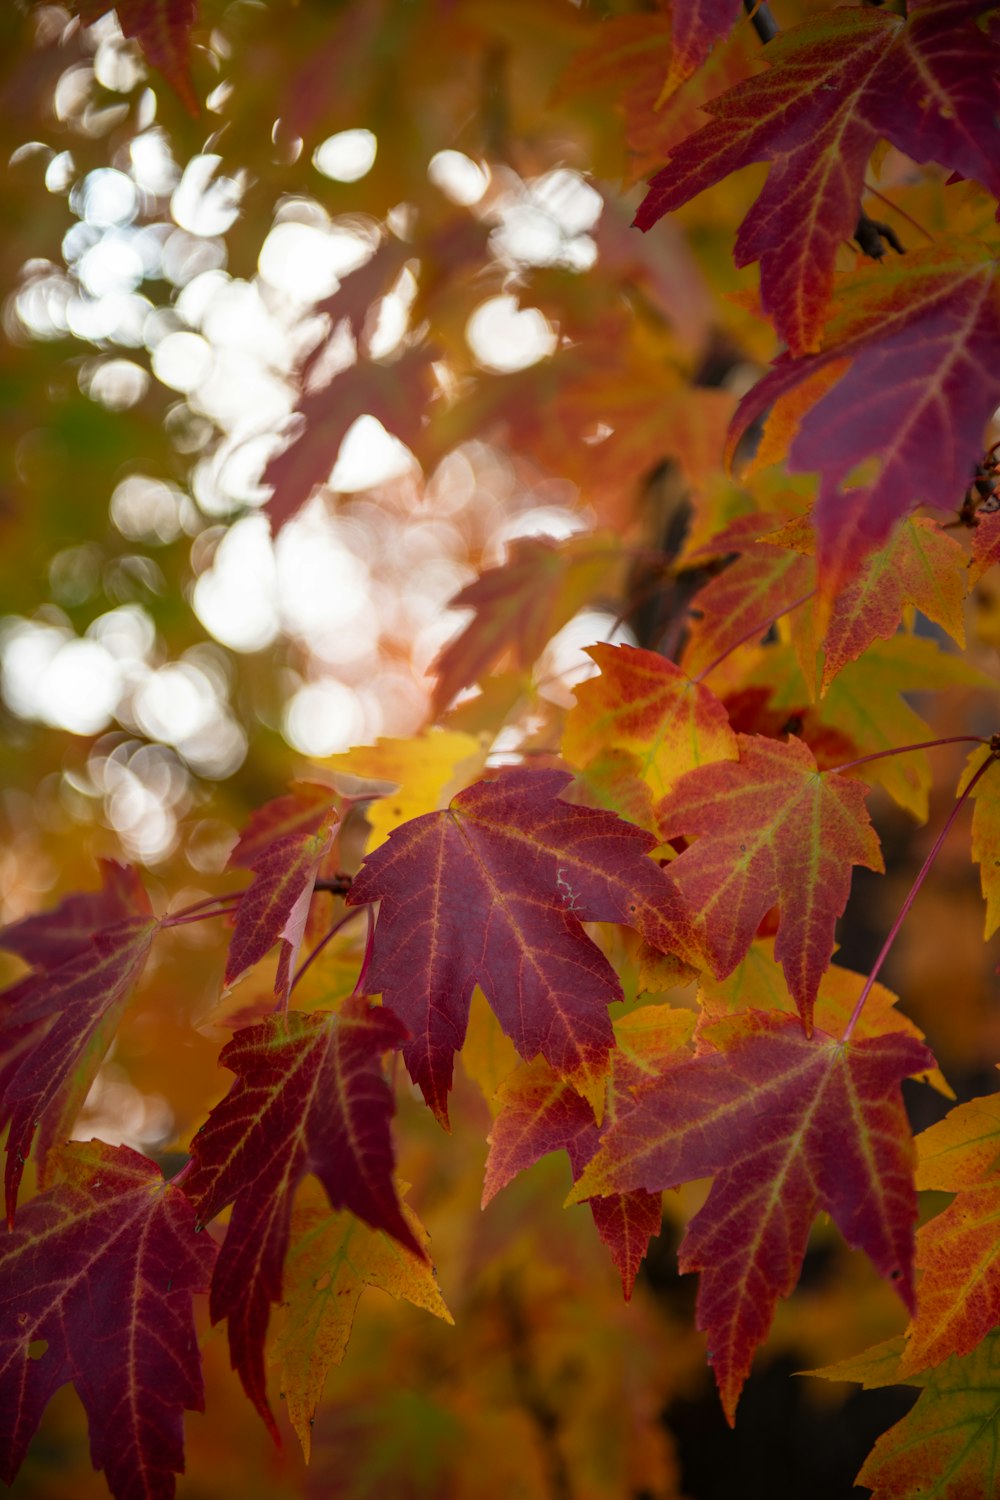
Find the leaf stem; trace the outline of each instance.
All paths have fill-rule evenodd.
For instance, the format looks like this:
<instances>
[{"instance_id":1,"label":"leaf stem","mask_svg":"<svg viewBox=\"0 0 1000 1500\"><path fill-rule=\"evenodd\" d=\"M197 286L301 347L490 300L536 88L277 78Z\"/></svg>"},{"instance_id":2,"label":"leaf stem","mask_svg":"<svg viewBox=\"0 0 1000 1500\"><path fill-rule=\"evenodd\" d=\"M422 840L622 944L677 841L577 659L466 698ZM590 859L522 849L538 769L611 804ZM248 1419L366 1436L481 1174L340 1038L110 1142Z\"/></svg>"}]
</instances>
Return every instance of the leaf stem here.
<instances>
[{"instance_id":1,"label":"leaf stem","mask_svg":"<svg viewBox=\"0 0 1000 1500\"><path fill-rule=\"evenodd\" d=\"M1000 749L993 745L991 752L969 781L955 802L920 870L874 963L842 1036L841 1040L846 1043L853 1033L862 1010L885 960L922 885L964 803L987 770L1000 756Z\"/></svg>"},{"instance_id":2,"label":"leaf stem","mask_svg":"<svg viewBox=\"0 0 1000 1500\"><path fill-rule=\"evenodd\" d=\"M896 747L866 754L836 766L827 768L827 773L840 773L871 761L900 754L956 743L969 743L990 744L989 740L981 736L969 735L959 735Z\"/></svg>"},{"instance_id":3,"label":"leaf stem","mask_svg":"<svg viewBox=\"0 0 1000 1500\"><path fill-rule=\"evenodd\" d=\"M363 996L366 992L365 985L372 958L375 928L375 922L372 904L368 904L362 908L366 913L367 921L367 929L365 951L353 992L353 996Z\"/></svg>"},{"instance_id":4,"label":"leaf stem","mask_svg":"<svg viewBox=\"0 0 1000 1500\"><path fill-rule=\"evenodd\" d=\"M813 598L817 591L813 588L771 616L756 624L732 643L715 659L706 666L692 681L696 684L700 683L730 655L745 643L763 634L779 619Z\"/></svg>"},{"instance_id":5,"label":"leaf stem","mask_svg":"<svg viewBox=\"0 0 1000 1500\"><path fill-rule=\"evenodd\" d=\"M164 929L188 924L229 914L236 906L242 898L242 893L234 893L230 895L207 897L163 918L161 924ZM216 906L217 910L209 909Z\"/></svg>"},{"instance_id":6,"label":"leaf stem","mask_svg":"<svg viewBox=\"0 0 1000 1500\"><path fill-rule=\"evenodd\" d=\"M309 968L336 934L354 917L366 908L358 907L350 909L336 921L332 925L303 962L295 974L289 987L289 994L303 977Z\"/></svg>"}]
</instances>

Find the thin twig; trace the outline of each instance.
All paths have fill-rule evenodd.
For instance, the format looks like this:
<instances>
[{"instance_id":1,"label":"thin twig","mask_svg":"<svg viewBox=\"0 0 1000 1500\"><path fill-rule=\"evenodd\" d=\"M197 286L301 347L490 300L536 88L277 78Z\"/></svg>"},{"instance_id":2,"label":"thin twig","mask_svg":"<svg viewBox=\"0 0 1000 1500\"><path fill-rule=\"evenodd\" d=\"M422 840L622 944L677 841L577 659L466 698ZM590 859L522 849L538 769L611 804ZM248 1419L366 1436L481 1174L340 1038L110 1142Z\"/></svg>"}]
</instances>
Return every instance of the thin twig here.
<instances>
[{"instance_id":1,"label":"thin twig","mask_svg":"<svg viewBox=\"0 0 1000 1500\"><path fill-rule=\"evenodd\" d=\"M997 760L1000 753L995 747L969 781L955 803L924 862L878 955L863 988L842 1036L842 1041L847 1042L852 1035L862 1010L885 960L920 889L964 803L985 773Z\"/></svg>"}]
</instances>

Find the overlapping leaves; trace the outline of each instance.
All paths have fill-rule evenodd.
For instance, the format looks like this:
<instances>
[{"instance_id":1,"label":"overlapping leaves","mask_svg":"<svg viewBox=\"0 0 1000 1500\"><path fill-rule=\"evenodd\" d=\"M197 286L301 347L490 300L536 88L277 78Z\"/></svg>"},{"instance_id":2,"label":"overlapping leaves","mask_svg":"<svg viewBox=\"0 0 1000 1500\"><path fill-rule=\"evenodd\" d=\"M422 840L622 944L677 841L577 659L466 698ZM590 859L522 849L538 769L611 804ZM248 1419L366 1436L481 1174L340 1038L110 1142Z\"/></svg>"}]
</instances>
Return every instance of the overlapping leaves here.
<instances>
[{"instance_id":1,"label":"overlapping leaves","mask_svg":"<svg viewBox=\"0 0 1000 1500\"><path fill-rule=\"evenodd\" d=\"M864 169L879 138L886 138L917 162L935 161L1000 193L1000 166L981 133L981 120L996 116L1000 50L976 28L966 8L927 2L913 9L907 21L889 13L858 8L825 11L772 41L764 52L768 68L710 104L711 123L679 145L653 183L636 219L642 229L738 169L758 160L773 163L767 183L741 228L734 247L737 266L760 260L762 301L794 358L817 348L832 285L837 246L853 235L860 211Z\"/></svg>"},{"instance_id":2,"label":"overlapping leaves","mask_svg":"<svg viewBox=\"0 0 1000 1500\"><path fill-rule=\"evenodd\" d=\"M349 894L351 903L381 901L368 984L403 1021L411 1036L402 1049L410 1074L437 1115L446 1122L454 1053L463 1045L473 987L478 983L523 1057L542 1054L558 1073L585 1081L603 1074L614 1038L606 1007L622 995L613 967L582 929L585 921L610 921L634 927L656 948L690 956L698 947L675 884L648 856L656 839L607 812L571 806L558 798L570 780L569 773L520 769L491 782L479 782L457 796L446 811L424 815L401 826L365 862Z\"/></svg>"},{"instance_id":3,"label":"overlapping leaves","mask_svg":"<svg viewBox=\"0 0 1000 1500\"><path fill-rule=\"evenodd\" d=\"M807 1038L796 1018L754 1011L702 1033L699 1053L641 1091L634 1106L611 1125L597 1154L575 1184L574 1199L646 1189L649 1193L709 1175L716 1178L705 1206L690 1223L680 1250L681 1271L701 1271L697 1324L704 1330L724 1407L731 1422L756 1347L766 1336L778 1296L787 1296L797 1282L811 1224L818 1212L828 1212L851 1245L864 1249L880 1274L891 1280L908 1306L913 1308L913 1235L916 1216L912 1144L899 1086L903 1078L934 1066L930 1053L916 1038L896 1032L847 1042L817 1030Z\"/></svg>"},{"instance_id":4,"label":"overlapping leaves","mask_svg":"<svg viewBox=\"0 0 1000 1500\"><path fill-rule=\"evenodd\" d=\"M394 1158L389 1129L394 1100L381 1072L381 1055L401 1043L406 1031L392 1013L352 1001L338 1016L291 1013L238 1032L220 1055L220 1062L236 1074L236 1082L192 1141L193 1167L185 1185L201 1221L208 1222L231 1203L235 1205L212 1283L210 1304L213 1322L227 1317L232 1360L248 1393L273 1433L277 1430L267 1401L263 1351L271 1304L282 1300L282 1265L287 1248L294 1190L308 1172L320 1179L333 1209L346 1209L391 1235L421 1258L423 1250L403 1214L393 1179Z\"/></svg>"}]
</instances>

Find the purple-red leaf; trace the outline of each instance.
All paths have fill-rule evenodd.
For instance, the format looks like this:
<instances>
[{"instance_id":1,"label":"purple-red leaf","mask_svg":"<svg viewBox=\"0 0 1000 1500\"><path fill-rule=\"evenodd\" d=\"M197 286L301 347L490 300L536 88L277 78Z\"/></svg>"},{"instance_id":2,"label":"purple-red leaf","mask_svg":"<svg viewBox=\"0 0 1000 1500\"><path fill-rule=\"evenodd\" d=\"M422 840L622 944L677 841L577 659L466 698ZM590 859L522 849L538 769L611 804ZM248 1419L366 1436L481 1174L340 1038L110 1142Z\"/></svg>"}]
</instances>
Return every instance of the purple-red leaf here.
<instances>
[{"instance_id":1,"label":"purple-red leaf","mask_svg":"<svg viewBox=\"0 0 1000 1500\"><path fill-rule=\"evenodd\" d=\"M960 503L982 448L984 426L1000 400L1000 306L996 266L980 246L951 243L947 248L931 247L845 280L819 353L798 360L784 354L741 404L732 425L731 447L753 421L778 402L771 424L788 425L781 402L788 397L794 431L787 456L790 469L821 472L816 517L821 588L829 602L857 572L866 555L884 543L895 521L923 503L954 512ZM800 423L794 404L815 378L825 382ZM852 472L876 461L876 478L851 488Z\"/></svg>"},{"instance_id":2,"label":"purple-red leaf","mask_svg":"<svg viewBox=\"0 0 1000 1500\"><path fill-rule=\"evenodd\" d=\"M457 796L446 811L424 815L398 827L381 847L368 856L351 889L349 904L382 901L368 983L403 1020L412 1036L403 1049L407 1067L440 1120L446 1123L454 1053L463 1045L472 990L478 982L508 1035L526 1059L541 1053L558 1073L583 1080L601 1076L614 1040L606 1006L622 996L615 970L583 930L584 921L610 921L632 926L660 951L696 952L694 936L671 877L647 857L656 838L605 811L572 806L558 800L571 778L567 772L518 769L494 781L477 783Z\"/></svg>"},{"instance_id":3,"label":"purple-red leaf","mask_svg":"<svg viewBox=\"0 0 1000 1500\"><path fill-rule=\"evenodd\" d=\"M843 1041L818 1030L806 1038L796 1017L751 1011L701 1036L719 1046L672 1068L639 1094L635 1106L611 1125L599 1151L576 1184L572 1199L644 1189L653 1192L707 1176L716 1177L706 1204L689 1225L680 1250L680 1270L702 1272L698 1296L698 1326L708 1334L709 1351L726 1414L731 1421L756 1348L767 1335L778 1296L788 1296L798 1279L811 1225L818 1212L829 1212L850 1245L864 1250L880 1274L891 1280L911 1312L914 1306L913 1255L916 1197L913 1182L914 1152L900 1090L901 1079L934 1068L933 1056L915 1038L899 1033Z\"/></svg>"},{"instance_id":4,"label":"purple-red leaf","mask_svg":"<svg viewBox=\"0 0 1000 1500\"><path fill-rule=\"evenodd\" d=\"M115 1032L129 994L143 970L158 923L149 913L149 901L135 874L110 863L105 866L103 891L70 896L53 912L31 918L10 928L1 943L40 961L41 967L0 993L0 1124L10 1121L7 1145L6 1210L12 1224L21 1176L37 1130L36 1156L42 1165L50 1146L68 1133ZM114 918L86 938L84 928L89 916Z\"/></svg>"},{"instance_id":5,"label":"purple-red leaf","mask_svg":"<svg viewBox=\"0 0 1000 1500\"><path fill-rule=\"evenodd\" d=\"M332 807L334 792L317 788L305 798L281 798L260 811L272 814L266 821L260 815L230 856L230 865L248 865L256 877L239 902L223 980L228 987L265 956L279 939L283 942L275 982L275 994L287 1000L293 978L295 960L301 943L316 879L332 840L332 827L338 818ZM294 831L280 831L291 825Z\"/></svg>"},{"instance_id":6,"label":"purple-red leaf","mask_svg":"<svg viewBox=\"0 0 1000 1500\"><path fill-rule=\"evenodd\" d=\"M47 1403L59 1386L72 1381L87 1413L93 1465L104 1472L115 1500L171 1500L175 1473L184 1471L182 1411L204 1409L199 1353L192 1314L192 1293L207 1292L217 1249L209 1235L197 1236L193 1208L183 1191L164 1182L156 1165L132 1150L93 1141L65 1146L52 1154L61 1181L24 1207L17 1228L0 1240L0 1477L12 1484Z\"/></svg>"},{"instance_id":7,"label":"purple-red leaf","mask_svg":"<svg viewBox=\"0 0 1000 1500\"><path fill-rule=\"evenodd\" d=\"M190 34L197 20L199 0L117 0L114 6L123 34L137 42L147 62L163 74L192 115L198 116L199 108L190 77ZM88 25L113 8L106 0L76 0L75 7Z\"/></svg>"},{"instance_id":8,"label":"purple-red leaf","mask_svg":"<svg viewBox=\"0 0 1000 1500\"><path fill-rule=\"evenodd\" d=\"M380 1065L382 1053L401 1044L406 1030L392 1013L357 1000L339 1015L290 1013L236 1033L220 1055L220 1062L236 1074L236 1082L192 1141L193 1167L185 1185L202 1222L208 1222L232 1202L233 1212L213 1280L210 1305L213 1322L228 1318L231 1358L247 1392L275 1437L278 1433L267 1401L263 1348L272 1303L280 1302L294 1188L307 1172L319 1178L334 1209L347 1208L373 1226L386 1231L420 1256L424 1254L401 1210L393 1178L394 1159L389 1127L394 1102Z\"/></svg>"},{"instance_id":9,"label":"purple-red leaf","mask_svg":"<svg viewBox=\"0 0 1000 1500\"><path fill-rule=\"evenodd\" d=\"M764 54L769 68L706 106L714 119L675 149L639 209L636 222L644 230L706 188L754 161L773 163L766 185L743 223L734 249L738 267L760 260L762 303L794 356L816 349L831 291L837 247L853 235L859 216L865 166L880 136L918 162L935 161L1000 192L1000 159L983 124L1000 112L1000 49L953 5L924 4L905 21L888 12L854 7L818 13L768 44Z\"/></svg>"}]
</instances>

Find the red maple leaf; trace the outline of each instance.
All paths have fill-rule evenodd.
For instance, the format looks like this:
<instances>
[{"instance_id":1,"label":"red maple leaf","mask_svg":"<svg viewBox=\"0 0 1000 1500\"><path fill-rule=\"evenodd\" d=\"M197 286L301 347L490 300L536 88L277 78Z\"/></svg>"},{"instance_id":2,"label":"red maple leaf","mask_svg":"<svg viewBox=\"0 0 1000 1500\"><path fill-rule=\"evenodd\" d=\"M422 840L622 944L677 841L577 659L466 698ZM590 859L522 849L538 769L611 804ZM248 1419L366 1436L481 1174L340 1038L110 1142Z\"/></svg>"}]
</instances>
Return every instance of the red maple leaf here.
<instances>
[{"instance_id":1,"label":"red maple leaf","mask_svg":"<svg viewBox=\"0 0 1000 1500\"><path fill-rule=\"evenodd\" d=\"M287 1000L294 975L294 966L304 933L315 882L332 841L332 828L337 819L334 790L319 783L301 783L292 795L276 799L257 812L229 857L229 866L252 868L256 877L240 900L227 956L224 984L228 986L264 957L278 940L282 942L275 983L275 994Z\"/></svg>"},{"instance_id":2,"label":"red maple leaf","mask_svg":"<svg viewBox=\"0 0 1000 1500\"><path fill-rule=\"evenodd\" d=\"M865 167L880 136L918 162L935 161L1000 192L1000 159L987 142L980 124L1000 110L1000 49L978 30L967 13L945 0L914 7L907 21L886 12L854 7L817 14L769 43L764 55L769 68L707 105L713 121L679 145L653 180L635 221L643 229L740 168L758 160L773 163L766 185L741 227L733 253L738 267L760 260L762 302L793 357L816 348L832 286L837 248L853 234L859 217Z\"/></svg>"},{"instance_id":3,"label":"red maple leaf","mask_svg":"<svg viewBox=\"0 0 1000 1500\"><path fill-rule=\"evenodd\" d=\"M343 441L354 422L363 415L373 415L383 423L387 430L412 448L417 444L429 396L434 352L425 345L404 350L396 359L382 361L362 360L335 374L324 387L304 393L296 409L299 425L284 448L267 465L262 479L275 490L265 506L274 534L304 506L316 488L329 480Z\"/></svg>"},{"instance_id":4,"label":"red maple leaf","mask_svg":"<svg viewBox=\"0 0 1000 1500\"><path fill-rule=\"evenodd\" d=\"M197 1236L193 1207L182 1190L163 1181L157 1165L130 1149L95 1141L64 1146L52 1155L61 1181L24 1207L17 1228L0 1241L0 1477L12 1484L46 1405L59 1386L72 1381L87 1413L93 1465L104 1472L116 1500L171 1500L175 1474L184 1470L182 1412L204 1408L200 1361L192 1311L192 1294L207 1291L217 1250L210 1236Z\"/></svg>"},{"instance_id":5,"label":"red maple leaf","mask_svg":"<svg viewBox=\"0 0 1000 1500\"><path fill-rule=\"evenodd\" d=\"M865 556L884 542L894 522L923 503L954 512L964 493L982 446L983 428L1000 400L1000 299L997 295L997 267L979 245L952 244L947 250L932 247L845 280L820 353L799 359L781 355L768 375L744 398L733 422L731 446L755 419L778 401L772 424L782 420L781 397L794 401L807 381L819 376L825 383L791 439L787 464L795 471L820 471L822 478L816 513L820 575L825 594L832 599L857 572ZM858 488L845 487L853 470L870 460L878 460L878 476ZM841 375L830 388L829 377Z\"/></svg>"},{"instance_id":6,"label":"red maple leaf","mask_svg":"<svg viewBox=\"0 0 1000 1500\"><path fill-rule=\"evenodd\" d=\"M123 34L137 42L147 62L160 71L193 116L198 116L199 108L190 77L190 35L198 16L198 0L117 0L114 6ZM76 0L76 7L85 23L90 24L112 8L105 0Z\"/></svg>"},{"instance_id":7,"label":"red maple leaf","mask_svg":"<svg viewBox=\"0 0 1000 1500\"><path fill-rule=\"evenodd\" d=\"M598 1150L602 1136L591 1104L553 1071L542 1057L516 1070L503 1084L498 1095L499 1110L489 1137L490 1150L486 1165L482 1201L484 1208L500 1189L546 1154L563 1149L568 1155L575 1181ZM605 1108L606 1123L633 1107L632 1089L688 1056L682 1045L690 1036L694 1018L691 1012L649 1006L631 1012L616 1025L617 1046L613 1055ZM651 1239L661 1228L661 1195L640 1188L626 1193L593 1197L588 1201L595 1224L621 1276L625 1298L629 1301L638 1271Z\"/></svg>"},{"instance_id":8,"label":"red maple leaf","mask_svg":"<svg viewBox=\"0 0 1000 1500\"><path fill-rule=\"evenodd\" d=\"M405 1036L403 1025L388 1011L351 1001L339 1015L290 1013L238 1032L220 1054L220 1062L236 1074L236 1082L193 1139L191 1172L184 1185L204 1223L233 1203L233 1211L212 1284L210 1306L213 1323L227 1317L232 1362L255 1406L277 1439L277 1429L267 1400L263 1350L271 1304L280 1302L293 1196L298 1182L309 1172L319 1178L334 1209L347 1208L373 1226L386 1231L421 1257L425 1255L402 1213L393 1179L394 1158L389 1128L394 1099L381 1071L380 1054L399 1045Z\"/></svg>"},{"instance_id":9,"label":"red maple leaf","mask_svg":"<svg viewBox=\"0 0 1000 1500\"><path fill-rule=\"evenodd\" d=\"M5 930L0 944L37 962L40 967L0 993L0 1036L4 1055L0 1073L0 1123L10 1122L5 1180L7 1216L12 1224L23 1168L37 1132L36 1157L42 1167L51 1144L68 1133L114 1035L129 994L143 970L158 923L150 913L148 898L135 873L106 861L102 891L72 895L52 912L33 917ZM91 918L107 920L107 924L88 934L85 926Z\"/></svg>"},{"instance_id":10,"label":"red maple leaf","mask_svg":"<svg viewBox=\"0 0 1000 1500\"><path fill-rule=\"evenodd\" d=\"M504 564L486 570L449 601L449 609L474 609L475 617L440 653L429 670L437 677L433 698L434 713L440 715L462 689L479 681L505 651L510 651L519 670L528 671L550 639L602 585L619 558L607 537L584 535L560 543L539 536L514 539Z\"/></svg>"},{"instance_id":11,"label":"red maple leaf","mask_svg":"<svg viewBox=\"0 0 1000 1500\"><path fill-rule=\"evenodd\" d=\"M864 1250L880 1274L891 1280L911 1312L914 1306L913 1255L916 1197L913 1182L913 1144L900 1091L901 1080L934 1067L933 1056L915 1037L899 1033L843 1041L818 1030L806 1038L796 1017L751 1011L700 1034L704 1050L638 1093L635 1106L610 1125L598 1153L576 1183L572 1201L598 1194L662 1190L710 1175L716 1178L704 1207L690 1223L679 1251L680 1271L700 1271L697 1324L705 1333L724 1408L730 1423L755 1350L767 1334L778 1297L790 1294L798 1279L811 1225L818 1212L829 1212L850 1245Z\"/></svg>"},{"instance_id":12,"label":"red maple leaf","mask_svg":"<svg viewBox=\"0 0 1000 1500\"><path fill-rule=\"evenodd\" d=\"M401 825L366 859L350 890L349 904L381 901L368 984L403 1020L412 1036L402 1050L409 1072L442 1123L446 1123L454 1053L463 1045L472 990L478 982L507 1034L526 1059L541 1053L560 1075L590 1077L602 1075L614 1037L606 1006L622 997L615 970L583 930L583 921L611 921L635 927L659 950L691 953L694 937L672 879L648 857L656 838L605 811L571 806L557 797L571 779L567 772L517 769L492 782L480 781L459 794L445 811L427 814Z\"/></svg>"},{"instance_id":13,"label":"red maple leaf","mask_svg":"<svg viewBox=\"0 0 1000 1500\"><path fill-rule=\"evenodd\" d=\"M720 761L688 772L659 806L658 817L664 838L693 837L697 840L670 865L670 873L691 910L700 914L705 948L717 977L726 977L745 955L761 920L776 902L780 908L775 951L806 1027L810 1027L815 997L833 951L835 923L847 902L852 864L878 870L883 868L879 844L866 811L864 786L830 771L820 772L809 748L793 736L786 743L740 735L740 761Z\"/></svg>"}]
</instances>

